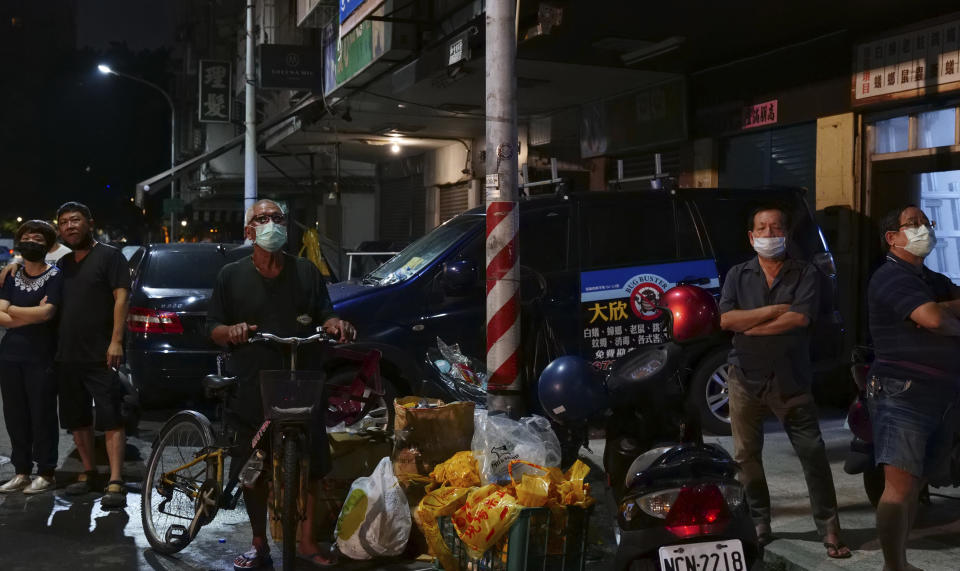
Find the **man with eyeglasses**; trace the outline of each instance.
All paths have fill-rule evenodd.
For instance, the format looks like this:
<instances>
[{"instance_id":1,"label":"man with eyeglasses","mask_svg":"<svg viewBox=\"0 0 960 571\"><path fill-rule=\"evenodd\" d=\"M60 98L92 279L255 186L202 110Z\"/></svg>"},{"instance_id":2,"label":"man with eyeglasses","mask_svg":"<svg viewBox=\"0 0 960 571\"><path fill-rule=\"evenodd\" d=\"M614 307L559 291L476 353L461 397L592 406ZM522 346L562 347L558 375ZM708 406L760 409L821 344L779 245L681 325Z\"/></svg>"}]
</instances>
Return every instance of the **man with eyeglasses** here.
<instances>
[{"instance_id":1,"label":"man with eyeglasses","mask_svg":"<svg viewBox=\"0 0 960 571\"><path fill-rule=\"evenodd\" d=\"M906 543L916 515L919 491L926 481L942 470L952 438L948 420L958 404L960 372L960 289L942 274L930 270L922 264L936 244L935 225L917 206L909 205L890 212L882 221L882 243L888 250L885 262L871 277L868 288L869 325L876 356L869 374L867 392L873 429L876 464L884 466L885 488L877 508L877 528L885 563L884 569L890 571L915 570L906 560Z\"/></svg>"},{"instance_id":2,"label":"man with eyeglasses","mask_svg":"<svg viewBox=\"0 0 960 571\"><path fill-rule=\"evenodd\" d=\"M282 252L286 240L287 218L278 204L271 200L259 200L246 212L244 233L253 243L253 255L223 266L219 274L213 292L207 319L207 330L214 343L230 348L229 371L239 377L239 385L229 404L230 425L237 431L237 445L231 465L232 477L238 475L243 462L250 454L249 442L263 421L259 376L261 370L285 369L288 363L281 353L266 344L247 344L250 333L260 330L284 337L310 335L318 324L342 343L351 341L357 336L354 327L336 316L321 273L310 261ZM244 488L244 499L253 534L252 549L235 557L234 566L236 570L266 568L273 566L266 535L267 495L266 478L260 477L252 488ZM317 480L330 470L329 451L322 414L322 407L318 407L312 423L310 465L311 479ZM302 523L297 556L316 566L329 566L332 560L319 549L313 538L313 492L307 498L306 520ZM299 358L303 370L311 370L311 354L306 351Z\"/></svg>"}]
</instances>

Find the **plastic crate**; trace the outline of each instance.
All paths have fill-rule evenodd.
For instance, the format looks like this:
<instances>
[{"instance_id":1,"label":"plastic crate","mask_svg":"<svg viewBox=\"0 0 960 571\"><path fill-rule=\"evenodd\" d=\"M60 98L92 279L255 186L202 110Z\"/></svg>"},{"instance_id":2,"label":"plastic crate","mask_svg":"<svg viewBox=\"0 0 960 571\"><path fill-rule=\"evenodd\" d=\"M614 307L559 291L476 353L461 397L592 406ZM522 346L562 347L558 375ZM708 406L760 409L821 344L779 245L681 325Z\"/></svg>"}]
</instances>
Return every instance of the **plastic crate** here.
<instances>
[{"instance_id":1,"label":"plastic crate","mask_svg":"<svg viewBox=\"0 0 960 571\"><path fill-rule=\"evenodd\" d=\"M530 570L553 571L582 571L585 567L586 545L589 518L592 510L569 506L564 509L565 522L555 522L556 516L547 508L523 508L510 529L498 543L486 551L479 560L472 560L457 534L450 517L446 516L438 518L438 525L444 540L459 563L462 570L475 571L523 571Z\"/></svg>"}]
</instances>

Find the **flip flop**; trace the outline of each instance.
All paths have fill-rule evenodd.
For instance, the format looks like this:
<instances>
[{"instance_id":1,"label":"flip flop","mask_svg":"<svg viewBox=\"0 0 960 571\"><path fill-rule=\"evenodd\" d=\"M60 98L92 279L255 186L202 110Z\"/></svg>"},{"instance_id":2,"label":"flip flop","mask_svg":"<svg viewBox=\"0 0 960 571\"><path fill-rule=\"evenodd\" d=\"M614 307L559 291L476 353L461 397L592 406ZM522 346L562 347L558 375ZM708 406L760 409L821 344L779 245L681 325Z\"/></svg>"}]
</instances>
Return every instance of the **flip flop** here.
<instances>
[{"instance_id":1,"label":"flip flop","mask_svg":"<svg viewBox=\"0 0 960 571\"><path fill-rule=\"evenodd\" d=\"M253 569L263 569L272 567L273 562L269 552L256 551L256 547L237 556L234 561L234 571L243 571Z\"/></svg>"},{"instance_id":2,"label":"flip flop","mask_svg":"<svg viewBox=\"0 0 960 571\"><path fill-rule=\"evenodd\" d=\"M842 559L850 558L852 554L851 550L842 542L833 543L827 542L823 542L823 544L827 550L827 554L829 558Z\"/></svg>"},{"instance_id":3,"label":"flip flop","mask_svg":"<svg viewBox=\"0 0 960 571\"><path fill-rule=\"evenodd\" d=\"M338 562L336 556L332 552L329 556L325 556L319 551L309 555L297 553L297 558L306 562L316 567L323 568L328 568L337 566Z\"/></svg>"}]
</instances>

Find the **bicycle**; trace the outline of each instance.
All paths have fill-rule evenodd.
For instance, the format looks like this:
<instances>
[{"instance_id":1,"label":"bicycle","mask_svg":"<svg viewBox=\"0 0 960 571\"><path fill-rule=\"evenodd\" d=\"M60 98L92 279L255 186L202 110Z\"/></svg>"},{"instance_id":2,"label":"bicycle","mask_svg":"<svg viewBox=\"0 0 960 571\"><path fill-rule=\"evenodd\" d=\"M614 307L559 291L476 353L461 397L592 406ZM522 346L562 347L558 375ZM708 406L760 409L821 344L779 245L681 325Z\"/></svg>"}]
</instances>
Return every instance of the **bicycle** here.
<instances>
[{"instance_id":1,"label":"bicycle","mask_svg":"<svg viewBox=\"0 0 960 571\"><path fill-rule=\"evenodd\" d=\"M293 337L283 338L267 333L257 333L249 342L271 342L290 346L290 368L286 370L260 372L261 393L264 401L264 420L251 441L251 453L239 475L224 484L226 461L234 445L224 414L229 397L237 384L237 378L214 374L205 376L203 383L207 396L220 399L221 419L215 438L211 421L199 411L182 410L168 420L157 436L148 462L141 507L141 518L147 540L156 552L169 555L181 551L196 537L200 529L214 519L220 509L235 510L242 492L241 479L266 471L256 465L265 458L264 439L269 430L273 445L271 476L274 492L269 505L272 520L280 520L283 539L283 569L292 569L296 558L297 524L305 518L305 494L309 480L309 422L322 393L323 371L297 371L297 351L301 346L318 342L330 345L325 349L338 358L358 361L362 364L350 384L335 386L327 399L327 407L336 422L351 420L355 422L371 411L366 404L374 397L385 395L379 372L380 351L361 353L333 345L334 340L322 332L305 338Z\"/></svg>"}]
</instances>

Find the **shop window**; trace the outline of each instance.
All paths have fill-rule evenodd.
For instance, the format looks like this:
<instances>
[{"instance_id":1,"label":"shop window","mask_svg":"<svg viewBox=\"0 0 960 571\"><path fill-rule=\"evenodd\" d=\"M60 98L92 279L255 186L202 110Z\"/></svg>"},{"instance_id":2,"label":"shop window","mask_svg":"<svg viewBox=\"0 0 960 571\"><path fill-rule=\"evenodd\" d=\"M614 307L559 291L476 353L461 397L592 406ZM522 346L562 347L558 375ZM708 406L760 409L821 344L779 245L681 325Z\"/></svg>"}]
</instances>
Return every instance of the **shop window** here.
<instances>
[{"instance_id":1,"label":"shop window","mask_svg":"<svg viewBox=\"0 0 960 571\"><path fill-rule=\"evenodd\" d=\"M894 152L907 151L909 147L909 116L902 116L886 120L878 121L874 124L875 146L875 153L890 153Z\"/></svg>"},{"instance_id":2,"label":"shop window","mask_svg":"<svg viewBox=\"0 0 960 571\"><path fill-rule=\"evenodd\" d=\"M920 176L921 208L936 225L937 244L933 252L925 259L925 263L930 269L944 274L960 286L960 170L923 173Z\"/></svg>"},{"instance_id":3,"label":"shop window","mask_svg":"<svg viewBox=\"0 0 960 571\"><path fill-rule=\"evenodd\" d=\"M955 137L956 109L952 108L918 114L918 148L926 148L955 145Z\"/></svg>"}]
</instances>

